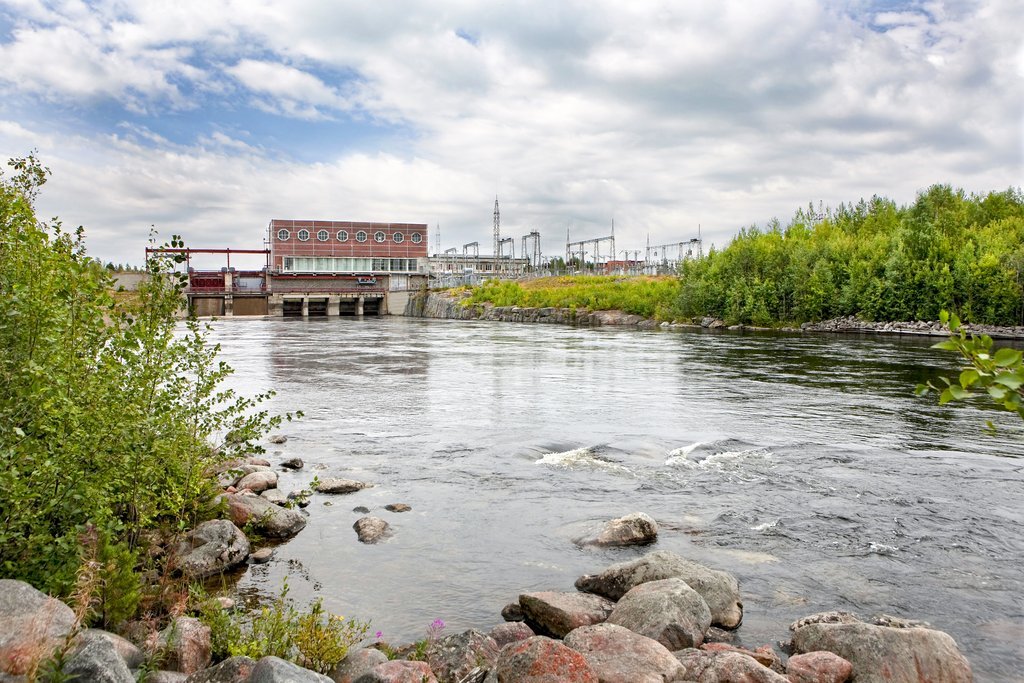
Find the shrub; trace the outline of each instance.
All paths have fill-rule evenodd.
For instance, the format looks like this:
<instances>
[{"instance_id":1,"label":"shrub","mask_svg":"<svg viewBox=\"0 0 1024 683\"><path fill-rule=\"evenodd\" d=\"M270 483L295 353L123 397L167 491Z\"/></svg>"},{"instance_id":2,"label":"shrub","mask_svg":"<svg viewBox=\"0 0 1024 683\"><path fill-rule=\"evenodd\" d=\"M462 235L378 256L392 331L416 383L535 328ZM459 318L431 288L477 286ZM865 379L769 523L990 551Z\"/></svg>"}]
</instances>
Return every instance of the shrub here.
<instances>
[{"instance_id":1,"label":"shrub","mask_svg":"<svg viewBox=\"0 0 1024 683\"><path fill-rule=\"evenodd\" d=\"M149 529L184 530L209 517L213 483L206 474L212 465L242 453L262 451L254 441L289 416L272 416L258 406L270 393L247 399L222 386L232 369L216 359L218 347L207 342L206 329L193 319L179 326L184 275L173 273L178 257L155 257L147 263L148 276L133 299L116 298L109 269L86 254L83 228L67 233L58 221L38 223L32 203L50 173L31 155L8 163L17 172L9 179L0 174L0 373L0 573L0 577L21 579L62 598L71 592L82 558L81 536L93 527L101 541L98 619L105 625L127 618L139 602L138 558ZM228 432L237 436L229 443L223 438ZM170 245L183 246L178 237Z\"/></svg>"}]
</instances>

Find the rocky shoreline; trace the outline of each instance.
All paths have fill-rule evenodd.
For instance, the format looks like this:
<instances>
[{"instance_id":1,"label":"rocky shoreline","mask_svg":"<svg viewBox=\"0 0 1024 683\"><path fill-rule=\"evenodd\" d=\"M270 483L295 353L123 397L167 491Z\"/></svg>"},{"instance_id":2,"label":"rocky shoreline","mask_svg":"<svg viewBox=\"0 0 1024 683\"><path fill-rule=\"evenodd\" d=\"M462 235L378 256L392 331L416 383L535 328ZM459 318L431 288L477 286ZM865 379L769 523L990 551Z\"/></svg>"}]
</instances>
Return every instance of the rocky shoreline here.
<instances>
[{"instance_id":1,"label":"rocky shoreline","mask_svg":"<svg viewBox=\"0 0 1024 683\"><path fill-rule=\"evenodd\" d=\"M546 683L742 682L769 683L919 682L960 683L973 680L970 665L951 637L922 623L883 615L868 623L845 611L813 614L790 624L791 637L783 643L748 649L739 644L735 632L742 622L743 609L738 580L733 576L662 550L578 578L575 592L545 591L523 593L501 612L506 620L485 633L473 629L442 637L443 623L435 622L433 633L420 643L392 648L381 643L355 649L325 675L276 657L231 657L213 664L209 628L193 617L179 617L153 640L134 643L118 635L94 629L78 629L71 608L20 581L0 580L0 682L28 681L18 670L18 654L66 645L61 670L75 680L126 683L139 680L161 683ZM143 667L158 649L162 668L151 672Z\"/></svg>"},{"instance_id":2,"label":"rocky shoreline","mask_svg":"<svg viewBox=\"0 0 1024 683\"><path fill-rule=\"evenodd\" d=\"M443 292L418 293L411 295L404 314L411 317L463 320L480 320L525 323L588 326L616 326L647 330L660 329L670 330L699 329L766 332L773 331L792 333L863 334L929 336L942 337L948 336L948 328L938 321L880 322L865 321L852 316L811 323L804 323L797 327L774 328L745 325L728 325L720 319L708 317L692 321L660 321L621 311L591 311L587 309L559 308L533 308L513 306L501 307L488 303L464 305L465 296L456 296ZM965 324L964 331L978 335L986 334L994 339L1024 340L1024 327L1011 327Z\"/></svg>"},{"instance_id":3,"label":"rocky shoreline","mask_svg":"<svg viewBox=\"0 0 1024 683\"><path fill-rule=\"evenodd\" d=\"M868 622L844 611L813 614L794 622L777 642L745 646L740 642L744 603L738 580L730 573L691 561L668 551L652 550L641 556L577 578L574 591L534 591L522 593L495 616L496 625L486 633L473 629L445 636L443 622L435 621L424 640L394 647L379 641L354 649L325 675L278 657L230 657L214 663L210 627L193 616L179 616L160 632L125 625L121 634L81 627L82 617L65 604L18 580L0 580L0 683L27 682L38 663L49 658L72 680L111 683L331 683L667 683L671 682L838 683L857 681L960 683L973 680L969 662L949 635L920 622L882 614ZM306 527L306 508L313 496L337 497L372 485L339 477L312 478L308 487L285 495L277 490L277 470L264 458L247 458L227 463L210 475L217 478L227 518L205 521L167 549L178 572L192 581L218 576L243 565L270 561L271 548L256 549L242 529L268 539L288 539ZM591 535L574 540L579 545L648 547L658 542L658 522L646 514L636 513L608 521ZM361 543L385 542L395 531L388 522L358 507L353 510L364 515L353 525ZM305 463L293 456L278 463L281 469L302 469ZM403 503L384 506L392 514L411 509ZM233 600L220 597L219 609L233 610Z\"/></svg>"}]
</instances>

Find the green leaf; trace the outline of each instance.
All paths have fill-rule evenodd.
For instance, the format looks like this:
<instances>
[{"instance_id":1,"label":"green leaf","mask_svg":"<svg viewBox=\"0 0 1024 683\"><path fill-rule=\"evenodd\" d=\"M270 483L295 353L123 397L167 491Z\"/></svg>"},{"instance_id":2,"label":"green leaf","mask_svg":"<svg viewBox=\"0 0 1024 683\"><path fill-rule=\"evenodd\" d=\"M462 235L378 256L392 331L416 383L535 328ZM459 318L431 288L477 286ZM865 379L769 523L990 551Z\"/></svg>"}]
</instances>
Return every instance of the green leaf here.
<instances>
[{"instance_id":1,"label":"green leaf","mask_svg":"<svg viewBox=\"0 0 1024 683\"><path fill-rule=\"evenodd\" d=\"M1023 355L1021 351L1009 348L1001 348L994 354L994 361L997 366L1002 367L1006 367L1020 363Z\"/></svg>"},{"instance_id":2,"label":"green leaf","mask_svg":"<svg viewBox=\"0 0 1024 683\"><path fill-rule=\"evenodd\" d=\"M955 384L951 384L948 389L954 399L960 400L965 398L969 396L970 392Z\"/></svg>"},{"instance_id":3,"label":"green leaf","mask_svg":"<svg viewBox=\"0 0 1024 683\"><path fill-rule=\"evenodd\" d=\"M1002 387L998 386L990 386L987 390L989 394L994 400L998 401L1002 401L1005 397L1008 391Z\"/></svg>"},{"instance_id":4,"label":"green leaf","mask_svg":"<svg viewBox=\"0 0 1024 683\"><path fill-rule=\"evenodd\" d=\"M993 381L1011 389L1015 390L1021 387L1024 383L1020 376L1014 373L1007 372L1001 373L995 377Z\"/></svg>"},{"instance_id":5,"label":"green leaf","mask_svg":"<svg viewBox=\"0 0 1024 683\"><path fill-rule=\"evenodd\" d=\"M953 341L947 340L945 341L939 342L931 346L931 348L936 349L951 351L959 351L959 345Z\"/></svg>"},{"instance_id":6,"label":"green leaf","mask_svg":"<svg viewBox=\"0 0 1024 683\"><path fill-rule=\"evenodd\" d=\"M977 370L970 368L962 371L959 380L962 387L966 389L973 385L978 380L980 375Z\"/></svg>"}]
</instances>

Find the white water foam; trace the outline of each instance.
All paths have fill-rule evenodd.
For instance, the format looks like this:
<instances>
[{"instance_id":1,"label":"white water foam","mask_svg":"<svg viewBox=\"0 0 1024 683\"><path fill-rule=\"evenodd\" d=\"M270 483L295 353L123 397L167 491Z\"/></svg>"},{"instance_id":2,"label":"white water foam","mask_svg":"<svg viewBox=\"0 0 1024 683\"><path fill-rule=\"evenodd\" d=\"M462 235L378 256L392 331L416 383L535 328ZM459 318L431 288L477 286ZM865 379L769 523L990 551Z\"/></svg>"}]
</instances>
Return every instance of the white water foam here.
<instances>
[{"instance_id":1,"label":"white water foam","mask_svg":"<svg viewBox=\"0 0 1024 683\"><path fill-rule=\"evenodd\" d=\"M743 461L752 459L765 460L772 454L768 449L760 447L740 448L732 450L724 450L713 452L716 446L722 442L698 442L670 451L664 465L692 469L730 469ZM713 451L704 456L703 451ZM700 453L694 454L698 449L702 449Z\"/></svg>"},{"instance_id":2,"label":"white water foam","mask_svg":"<svg viewBox=\"0 0 1024 683\"><path fill-rule=\"evenodd\" d=\"M628 468L618 463L612 462L602 458L597 455L594 447L583 447L561 452L547 453L537 460L535 464L567 469L594 469L618 473L633 474Z\"/></svg>"}]
</instances>

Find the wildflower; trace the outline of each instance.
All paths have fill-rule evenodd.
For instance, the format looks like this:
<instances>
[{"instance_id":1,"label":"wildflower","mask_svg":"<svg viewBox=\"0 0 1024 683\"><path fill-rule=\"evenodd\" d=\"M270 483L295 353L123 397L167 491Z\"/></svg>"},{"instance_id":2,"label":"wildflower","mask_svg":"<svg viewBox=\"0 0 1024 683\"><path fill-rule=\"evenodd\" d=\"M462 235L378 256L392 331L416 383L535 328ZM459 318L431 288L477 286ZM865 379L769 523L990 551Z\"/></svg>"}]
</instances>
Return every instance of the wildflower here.
<instances>
[{"instance_id":1,"label":"wildflower","mask_svg":"<svg viewBox=\"0 0 1024 683\"><path fill-rule=\"evenodd\" d=\"M381 640L383 635L382 631L378 631L380 630L376 631L375 636L376 640Z\"/></svg>"}]
</instances>

